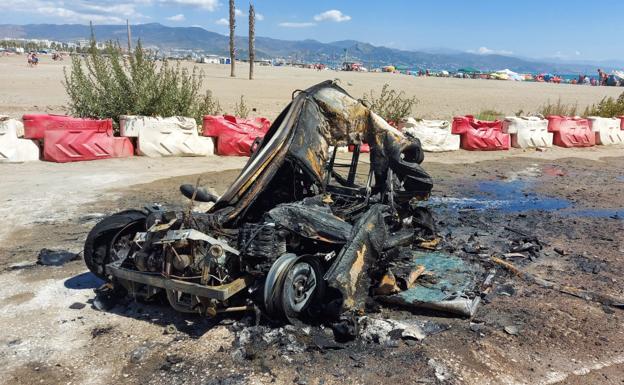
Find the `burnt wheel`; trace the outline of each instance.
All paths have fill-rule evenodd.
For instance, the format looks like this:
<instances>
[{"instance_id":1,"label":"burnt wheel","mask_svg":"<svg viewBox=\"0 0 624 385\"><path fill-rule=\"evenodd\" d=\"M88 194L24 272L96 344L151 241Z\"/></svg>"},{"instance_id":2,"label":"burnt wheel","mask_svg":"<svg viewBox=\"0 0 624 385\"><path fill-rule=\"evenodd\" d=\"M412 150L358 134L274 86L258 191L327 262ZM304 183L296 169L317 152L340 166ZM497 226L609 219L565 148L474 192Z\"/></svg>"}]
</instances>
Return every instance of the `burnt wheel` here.
<instances>
[{"instance_id":1,"label":"burnt wheel","mask_svg":"<svg viewBox=\"0 0 624 385\"><path fill-rule=\"evenodd\" d=\"M117 260L121 254L128 251L135 233L141 231L145 230L145 224L147 216L144 212L136 210L130 210L117 213L105 218L101 221L90 231L85 242L84 251L84 257L85 263L91 272L102 279L106 279L105 268L106 264Z\"/></svg>"},{"instance_id":2,"label":"burnt wheel","mask_svg":"<svg viewBox=\"0 0 624 385\"><path fill-rule=\"evenodd\" d=\"M325 290L325 284L322 267L316 258L305 257L300 259L291 266L284 280L282 291L282 308L285 316L289 322L295 324L302 320L306 321L313 317L312 309L320 305L320 300L323 298Z\"/></svg>"},{"instance_id":3,"label":"burnt wheel","mask_svg":"<svg viewBox=\"0 0 624 385\"><path fill-rule=\"evenodd\" d=\"M278 319L283 318L284 315L282 307L281 295L284 281L288 271L297 258L295 254L287 253L280 256L273 264L265 280L264 289L264 304L265 310L269 316Z\"/></svg>"}]
</instances>

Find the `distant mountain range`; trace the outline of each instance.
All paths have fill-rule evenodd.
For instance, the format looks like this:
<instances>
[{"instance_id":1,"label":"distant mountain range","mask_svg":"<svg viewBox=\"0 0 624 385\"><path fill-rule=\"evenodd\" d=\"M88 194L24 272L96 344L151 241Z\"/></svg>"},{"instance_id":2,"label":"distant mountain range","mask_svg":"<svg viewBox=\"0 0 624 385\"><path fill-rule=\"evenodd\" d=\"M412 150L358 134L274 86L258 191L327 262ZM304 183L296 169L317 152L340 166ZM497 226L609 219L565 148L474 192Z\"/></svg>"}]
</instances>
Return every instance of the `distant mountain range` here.
<instances>
[{"instance_id":1,"label":"distant mountain range","mask_svg":"<svg viewBox=\"0 0 624 385\"><path fill-rule=\"evenodd\" d=\"M314 40L290 41L256 36L256 58L286 58L299 62L320 62L338 65L344 60L346 50L348 61L362 61L367 68L390 65L411 69L454 70L465 67L471 67L486 71L508 69L523 73L528 72L532 73L549 72L561 74L595 74L597 62L567 62L560 60L547 61L492 54L486 55L470 53L442 48L414 51L399 50L352 40L347 40L325 43ZM228 37L199 27L169 27L156 23L132 25L132 38L141 40L145 46L155 46L164 51L179 50L196 50L219 55L228 55ZM8 25L0 25L0 38L46 39L67 42L90 38L90 26L75 24L46 24ZM98 41L117 40L123 43L126 39L126 25L97 25L94 30ZM237 37L237 56L244 59L248 56L246 37ZM605 70L615 69L621 63L605 62L603 66Z\"/></svg>"}]
</instances>

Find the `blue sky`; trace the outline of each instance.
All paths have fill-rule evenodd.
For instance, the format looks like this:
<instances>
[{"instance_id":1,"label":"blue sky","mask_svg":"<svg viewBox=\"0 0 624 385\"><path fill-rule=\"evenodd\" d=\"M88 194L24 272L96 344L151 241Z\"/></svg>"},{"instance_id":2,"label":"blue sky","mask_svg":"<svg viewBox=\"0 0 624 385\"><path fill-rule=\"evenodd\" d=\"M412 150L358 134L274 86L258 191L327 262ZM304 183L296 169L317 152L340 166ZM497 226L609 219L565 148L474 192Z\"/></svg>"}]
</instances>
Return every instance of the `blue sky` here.
<instances>
[{"instance_id":1,"label":"blue sky","mask_svg":"<svg viewBox=\"0 0 624 385\"><path fill-rule=\"evenodd\" d=\"M537 58L559 58L569 60L590 60L619 59L624 57L624 45L620 42L624 34L624 1L608 0L597 2L586 0L550 0L546 1L442 0L435 1L381 0L337 1L255 0L256 12L260 14L256 29L256 35L293 40L310 38L326 42L339 40L352 39L400 49L445 48L481 53L499 53ZM220 33L227 33L227 0L0 0L1 23L21 24L34 23L86 23L90 20L97 24L117 24L129 19L133 23L157 22L171 26L198 26ZM247 35L246 15L249 1L236 0L239 9L237 34Z\"/></svg>"}]
</instances>

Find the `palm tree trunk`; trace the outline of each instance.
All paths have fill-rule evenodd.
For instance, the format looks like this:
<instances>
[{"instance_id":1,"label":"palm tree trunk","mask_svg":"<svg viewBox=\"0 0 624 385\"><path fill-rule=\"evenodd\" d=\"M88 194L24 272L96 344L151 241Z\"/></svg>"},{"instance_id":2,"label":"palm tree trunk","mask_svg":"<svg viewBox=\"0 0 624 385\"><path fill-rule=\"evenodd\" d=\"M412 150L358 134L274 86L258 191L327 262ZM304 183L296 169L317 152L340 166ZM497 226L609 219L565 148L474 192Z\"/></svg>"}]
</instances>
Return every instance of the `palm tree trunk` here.
<instances>
[{"instance_id":1,"label":"palm tree trunk","mask_svg":"<svg viewBox=\"0 0 624 385\"><path fill-rule=\"evenodd\" d=\"M249 12L249 71L249 79L253 81L254 73L255 48L255 9L252 3L250 1Z\"/></svg>"},{"instance_id":2,"label":"palm tree trunk","mask_svg":"<svg viewBox=\"0 0 624 385\"><path fill-rule=\"evenodd\" d=\"M127 18L127 40L128 54L131 54L132 49L131 46L131 29L129 24L129 20Z\"/></svg>"},{"instance_id":3,"label":"palm tree trunk","mask_svg":"<svg viewBox=\"0 0 624 385\"><path fill-rule=\"evenodd\" d=\"M230 31L229 40L230 58L231 62L231 77L235 77L235 41L234 43L235 35L235 4L234 0L229 0L229 27Z\"/></svg>"}]
</instances>

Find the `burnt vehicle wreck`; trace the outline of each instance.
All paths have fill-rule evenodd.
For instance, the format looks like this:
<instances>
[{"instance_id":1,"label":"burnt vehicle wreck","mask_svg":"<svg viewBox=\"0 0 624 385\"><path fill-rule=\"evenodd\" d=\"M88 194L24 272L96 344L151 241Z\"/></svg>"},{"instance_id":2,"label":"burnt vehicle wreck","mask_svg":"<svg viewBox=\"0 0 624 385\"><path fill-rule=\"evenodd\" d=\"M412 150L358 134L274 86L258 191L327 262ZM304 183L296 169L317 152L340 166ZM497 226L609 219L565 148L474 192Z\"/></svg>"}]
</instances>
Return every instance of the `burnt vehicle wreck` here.
<instances>
[{"instance_id":1,"label":"burnt vehicle wreck","mask_svg":"<svg viewBox=\"0 0 624 385\"><path fill-rule=\"evenodd\" d=\"M181 192L192 200L215 202L207 212L171 211L156 208L120 212L104 219L93 228L85 242L84 257L90 271L133 296L147 298L164 293L175 310L212 316L226 312L258 309L271 319L293 322L336 322L364 313L367 301L388 279L389 267L416 243L431 240L434 234L433 218L419 202L427 199L432 188L432 179L420 165L424 158L418 141L409 139L332 81L326 81L294 95L291 103L279 116L240 174L226 192L218 198L195 186L184 185ZM337 158L337 146L355 145L350 162ZM459 298L453 293L447 293L438 300L467 300L468 310L458 312L470 316L473 298ZM360 161L360 145L363 141L370 145L370 166ZM406 304L411 298L393 296L388 297L389 303ZM357 181L358 166L365 171L364 184ZM392 275L393 282L402 280Z\"/></svg>"}]
</instances>

